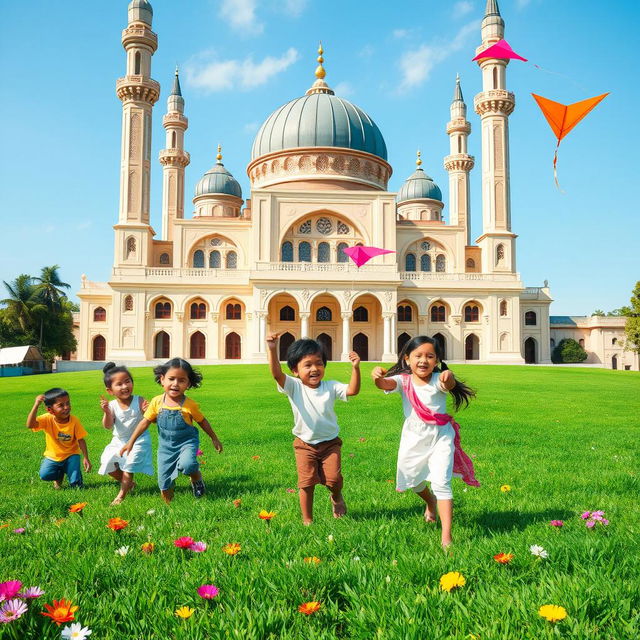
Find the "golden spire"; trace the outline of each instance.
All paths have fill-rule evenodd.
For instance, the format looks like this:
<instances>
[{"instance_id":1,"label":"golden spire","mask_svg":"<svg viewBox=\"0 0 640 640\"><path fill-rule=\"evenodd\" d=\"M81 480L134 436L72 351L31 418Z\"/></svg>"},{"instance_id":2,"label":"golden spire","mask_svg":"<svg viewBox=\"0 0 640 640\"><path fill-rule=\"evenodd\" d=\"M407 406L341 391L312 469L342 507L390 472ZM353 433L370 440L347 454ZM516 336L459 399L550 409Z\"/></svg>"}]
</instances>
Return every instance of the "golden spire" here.
<instances>
[{"instance_id":1,"label":"golden spire","mask_svg":"<svg viewBox=\"0 0 640 640\"><path fill-rule=\"evenodd\" d=\"M218 144L217 151L217 157L216 155L217 164L222 164L222 154L221 152L222 148L220 144Z\"/></svg>"},{"instance_id":2,"label":"golden spire","mask_svg":"<svg viewBox=\"0 0 640 640\"><path fill-rule=\"evenodd\" d=\"M422 164L421 155L421 151L419 150L417 151L417 155L416 164L418 168L420 168Z\"/></svg>"},{"instance_id":3,"label":"golden spire","mask_svg":"<svg viewBox=\"0 0 640 640\"><path fill-rule=\"evenodd\" d=\"M317 61L319 64L315 71L315 76L321 80L325 78L326 72L322 65L324 61L323 54L323 48L320 40L318 50L318 56Z\"/></svg>"},{"instance_id":4,"label":"golden spire","mask_svg":"<svg viewBox=\"0 0 640 640\"><path fill-rule=\"evenodd\" d=\"M335 94L326 83L324 79L326 75L326 72L322 64L324 61L323 54L324 52L321 41L319 44L317 62L319 63L315 71L316 80L310 89L308 89L305 95L318 94L322 93L331 95Z\"/></svg>"}]
</instances>

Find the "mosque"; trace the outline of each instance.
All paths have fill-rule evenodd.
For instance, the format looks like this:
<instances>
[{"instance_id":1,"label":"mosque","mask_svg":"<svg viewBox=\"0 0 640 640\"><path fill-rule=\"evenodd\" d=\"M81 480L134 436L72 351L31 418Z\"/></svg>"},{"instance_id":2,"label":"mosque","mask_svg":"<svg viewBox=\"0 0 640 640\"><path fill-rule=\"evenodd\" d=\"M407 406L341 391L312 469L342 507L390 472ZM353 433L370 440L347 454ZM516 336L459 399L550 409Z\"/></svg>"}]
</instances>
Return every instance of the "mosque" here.
<instances>
[{"instance_id":1,"label":"mosque","mask_svg":"<svg viewBox=\"0 0 640 640\"><path fill-rule=\"evenodd\" d=\"M473 241L470 234L470 173L476 163L466 147L471 128L459 78L456 82L446 132L450 140L450 154L443 159L449 178L446 214L442 189L422 170L419 155L416 169L395 194L386 188L392 172L382 131L363 109L336 95L326 81L321 47L313 85L268 116L256 135L247 169L251 190L246 199L218 149L217 163L195 184L192 214L185 216L185 168L191 160L184 143L188 124L177 71L162 121L167 142L158 159L163 167L161 233L159 238L150 224L152 110L160 94L160 86L151 76L152 57L158 46L152 27L153 10L148 0L131 0L122 40L126 55L126 73L115 85L123 109L119 214L114 230L114 265L109 283L98 283L82 277L77 360L89 361L147 362L179 356L207 363L233 361L266 362L266 334L278 332L281 359L293 340L308 335L322 343L330 360L345 360L352 349L365 360L392 361L411 335L434 335L448 360L494 363L550 363L549 287L524 287L516 268L516 242L511 213L508 120L515 107L515 95L507 89L507 59L480 58L483 90L473 99L481 140L482 235ZM496 0L487 0L477 54L503 38L504 24ZM357 267L343 251L357 244L394 250Z\"/></svg>"}]
</instances>

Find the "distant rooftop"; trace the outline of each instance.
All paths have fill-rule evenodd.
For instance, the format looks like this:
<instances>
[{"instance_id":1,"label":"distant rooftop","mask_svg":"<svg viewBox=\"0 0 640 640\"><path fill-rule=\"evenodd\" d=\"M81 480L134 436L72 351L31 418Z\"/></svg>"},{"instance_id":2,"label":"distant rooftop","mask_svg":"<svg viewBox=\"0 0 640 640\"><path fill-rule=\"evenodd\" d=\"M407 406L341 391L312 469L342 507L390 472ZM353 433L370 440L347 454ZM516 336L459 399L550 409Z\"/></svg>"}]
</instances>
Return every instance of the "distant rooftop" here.
<instances>
[{"instance_id":1,"label":"distant rooftop","mask_svg":"<svg viewBox=\"0 0 640 640\"><path fill-rule=\"evenodd\" d=\"M549 316L549 320L550 324L565 324L576 325L587 320L587 316Z\"/></svg>"}]
</instances>

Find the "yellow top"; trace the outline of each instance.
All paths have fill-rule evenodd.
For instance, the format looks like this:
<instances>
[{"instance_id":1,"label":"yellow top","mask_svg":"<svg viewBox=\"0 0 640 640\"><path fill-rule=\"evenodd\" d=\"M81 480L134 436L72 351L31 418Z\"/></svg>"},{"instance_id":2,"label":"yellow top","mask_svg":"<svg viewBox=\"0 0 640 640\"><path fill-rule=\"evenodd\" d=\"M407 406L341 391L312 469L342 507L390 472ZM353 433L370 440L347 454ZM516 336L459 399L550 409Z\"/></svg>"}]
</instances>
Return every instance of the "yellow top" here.
<instances>
[{"instance_id":1,"label":"yellow top","mask_svg":"<svg viewBox=\"0 0 640 640\"><path fill-rule=\"evenodd\" d=\"M219 164L222 160L221 146L219 143L217 149L217 154L216 159Z\"/></svg>"},{"instance_id":2,"label":"yellow top","mask_svg":"<svg viewBox=\"0 0 640 640\"><path fill-rule=\"evenodd\" d=\"M46 446L44 454L45 457L55 461L60 462L65 460L72 455L79 454L80 449L78 445L78 440L85 438L88 434L76 416L71 415L67 423L58 423L52 414L47 413L37 417L36 419L38 426L31 431L45 431Z\"/></svg>"},{"instance_id":3,"label":"yellow top","mask_svg":"<svg viewBox=\"0 0 640 640\"><path fill-rule=\"evenodd\" d=\"M322 65L324 61L323 55L323 49L321 41L319 44L317 61L319 64L315 71L315 74L318 79L324 79L326 75L326 72Z\"/></svg>"},{"instance_id":4,"label":"yellow top","mask_svg":"<svg viewBox=\"0 0 640 640\"><path fill-rule=\"evenodd\" d=\"M421 156L421 152L419 149L417 152L416 166L420 167L422 163Z\"/></svg>"},{"instance_id":5,"label":"yellow top","mask_svg":"<svg viewBox=\"0 0 640 640\"><path fill-rule=\"evenodd\" d=\"M194 421L200 423L204 420L204 416L200 410L198 403L186 396L182 406L168 406L162 402L165 396L163 394L153 398L148 407L144 413L144 418L152 422L156 422L160 410L181 411L183 419L192 426Z\"/></svg>"}]
</instances>

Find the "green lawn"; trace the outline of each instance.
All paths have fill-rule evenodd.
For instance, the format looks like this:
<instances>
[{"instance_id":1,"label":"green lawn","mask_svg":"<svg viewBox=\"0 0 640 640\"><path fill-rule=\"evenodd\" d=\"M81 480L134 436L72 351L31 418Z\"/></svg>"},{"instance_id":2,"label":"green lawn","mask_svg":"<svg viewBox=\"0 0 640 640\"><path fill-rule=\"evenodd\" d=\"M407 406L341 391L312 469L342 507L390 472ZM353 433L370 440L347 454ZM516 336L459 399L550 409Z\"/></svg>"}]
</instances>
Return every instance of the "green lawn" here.
<instances>
[{"instance_id":1,"label":"green lawn","mask_svg":"<svg viewBox=\"0 0 640 640\"><path fill-rule=\"evenodd\" d=\"M278 394L265 366L203 366L204 386L192 393L226 447L220 456L203 440L207 497L195 502L184 477L179 480L175 502L168 508L161 502L154 479L139 475L137 490L119 507L108 506L118 490L111 480L94 473L85 476L86 491L55 491L37 475L44 446L44 434L32 434L23 426L35 395L54 385L70 391L73 410L89 431L88 446L95 469L110 434L100 426L99 394L103 391L99 371L0 380L1 481L0 522L10 525L0 530L1 580L19 580L47 591L18 622L0 625L0 638L49 640L60 637L60 628L37 613L55 598L69 598L80 607L75 618L93 630L92 640L313 638L465 639L474 634L483 640L565 638L624 640L639 637L640 617L638 489L640 378L638 373L576 368L457 366L453 370L478 391L478 398L459 417L465 450L473 456L481 488L474 490L455 479L454 551L448 556L441 551L439 531L421 520L422 507L416 495L395 493L393 481L402 417L399 396L386 397L371 384L369 362L363 366L363 392L337 408L343 441L343 469L349 516L339 521L332 519L328 495L321 486L316 492L315 524L309 528L301 526L297 495L286 490L296 486L289 401ZM183 553L172 545L178 536L191 536L210 545L204 554ZM148 369L136 369L136 392L150 398L159 392ZM611 525L588 531L580 515L584 510L604 509ZM457 570L467 579L465 587L447 594L439 589L440 575ZM538 608L546 603L564 606L569 617L554 625L539 617ZM206 603L195 592L203 582L219 586L220 596ZM330 362L327 377L348 381L349 365ZM322 609L310 617L297 612L300 603L320 600ZM131 522L125 530L115 533L104 525L114 515ZM233 558L220 551L225 542L240 542L243 551ZM184 622L173 614L181 604L195 607L195 614ZM66 513L70 503L88 501L84 517ZM516 554L510 565L498 565L492 557L501 551ZM549 552L547 560L535 559L528 550L535 543ZM261 508L278 513L268 525L256 516ZM152 555L142 554L139 546L148 539L157 545ZM561 530L548 525L553 518L566 521ZM308 555L322 559L318 566L303 562ZM125 544L131 549L125 558L114 551ZM16 527L27 527L24 536L13 533Z\"/></svg>"}]
</instances>

